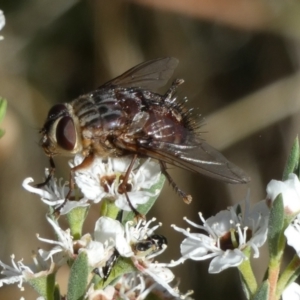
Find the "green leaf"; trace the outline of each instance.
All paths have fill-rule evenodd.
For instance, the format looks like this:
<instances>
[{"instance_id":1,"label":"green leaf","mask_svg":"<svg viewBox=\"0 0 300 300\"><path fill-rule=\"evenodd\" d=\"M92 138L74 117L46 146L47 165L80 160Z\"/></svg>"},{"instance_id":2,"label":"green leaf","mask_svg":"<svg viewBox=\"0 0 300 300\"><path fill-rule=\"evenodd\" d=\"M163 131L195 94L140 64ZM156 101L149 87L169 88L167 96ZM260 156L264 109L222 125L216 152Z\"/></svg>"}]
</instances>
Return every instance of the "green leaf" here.
<instances>
[{"instance_id":1,"label":"green leaf","mask_svg":"<svg viewBox=\"0 0 300 300\"><path fill-rule=\"evenodd\" d=\"M81 252L76 259L73 264L71 268L69 280L68 284L67 299L70 300L81 300L83 299L87 289L88 278L89 274L88 261L87 255L85 252Z\"/></svg>"},{"instance_id":2,"label":"green leaf","mask_svg":"<svg viewBox=\"0 0 300 300\"><path fill-rule=\"evenodd\" d=\"M138 205L137 208L138 212L143 215L146 215L148 212L152 207L159 196L160 193L163 187L165 181L165 177L162 173L157 183L150 187L150 189L144 189L144 191L147 191L154 194L158 191L160 191L154 196L149 199L148 202L142 205ZM123 222L121 223L125 224L128 221L134 220L135 216L134 212L124 212Z\"/></svg>"},{"instance_id":3,"label":"green leaf","mask_svg":"<svg viewBox=\"0 0 300 300\"><path fill-rule=\"evenodd\" d=\"M257 292L252 299L255 300L266 300L268 299L269 289L269 281L267 280L268 281L264 281L260 287Z\"/></svg>"},{"instance_id":4,"label":"green leaf","mask_svg":"<svg viewBox=\"0 0 300 300\"><path fill-rule=\"evenodd\" d=\"M1 123L6 113L7 105L7 100L3 99L5 98L0 97L0 121Z\"/></svg>"},{"instance_id":5,"label":"green leaf","mask_svg":"<svg viewBox=\"0 0 300 300\"><path fill-rule=\"evenodd\" d=\"M298 175L299 177L299 160L300 152L298 135L294 141L293 145L286 163L283 174L283 180L287 180L290 173L294 173Z\"/></svg>"},{"instance_id":6,"label":"green leaf","mask_svg":"<svg viewBox=\"0 0 300 300\"><path fill-rule=\"evenodd\" d=\"M82 230L83 224L85 220L88 213L89 207L90 206L86 207L77 207L73 209L67 214L67 218L69 225L71 234L74 238L76 240L80 239L82 234Z\"/></svg>"},{"instance_id":7,"label":"green leaf","mask_svg":"<svg viewBox=\"0 0 300 300\"><path fill-rule=\"evenodd\" d=\"M54 293L54 300L61 300L60 290L58 285L56 283Z\"/></svg>"},{"instance_id":8,"label":"green leaf","mask_svg":"<svg viewBox=\"0 0 300 300\"><path fill-rule=\"evenodd\" d=\"M276 256L277 255L280 248L279 246L280 240L280 239L284 225L284 219L285 215L284 214L283 199L282 194L279 194L274 201L270 212L269 222L268 237L269 248L270 256L271 258Z\"/></svg>"},{"instance_id":9,"label":"green leaf","mask_svg":"<svg viewBox=\"0 0 300 300\"><path fill-rule=\"evenodd\" d=\"M34 289L38 294L48 300L54 300L55 280L55 274L53 273L46 276L37 277L32 279L27 280L27 281Z\"/></svg>"},{"instance_id":10,"label":"green leaf","mask_svg":"<svg viewBox=\"0 0 300 300\"><path fill-rule=\"evenodd\" d=\"M103 289L115 280L121 276L125 274L131 273L135 271L136 271L136 269L132 262L132 260L128 258L121 257L120 256L112 269L110 275L104 282L102 278L96 285L96 289Z\"/></svg>"},{"instance_id":11,"label":"green leaf","mask_svg":"<svg viewBox=\"0 0 300 300\"><path fill-rule=\"evenodd\" d=\"M7 100L4 100L6 99L0 97L0 121L1 123L6 113L7 105ZM0 129L0 139L4 134L4 130Z\"/></svg>"},{"instance_id":12,"label":"green leaf","mask_svg":"<svg viewBox=\"0 0 300 300\"><path fill-rule=\"evenodd\" d=\"M241 273L239 271L241 285L242 287L242 289L246 297L246 299L250 299L250 297L251 293L246 281L245 280Z\"/></svg>"}]
</instances>

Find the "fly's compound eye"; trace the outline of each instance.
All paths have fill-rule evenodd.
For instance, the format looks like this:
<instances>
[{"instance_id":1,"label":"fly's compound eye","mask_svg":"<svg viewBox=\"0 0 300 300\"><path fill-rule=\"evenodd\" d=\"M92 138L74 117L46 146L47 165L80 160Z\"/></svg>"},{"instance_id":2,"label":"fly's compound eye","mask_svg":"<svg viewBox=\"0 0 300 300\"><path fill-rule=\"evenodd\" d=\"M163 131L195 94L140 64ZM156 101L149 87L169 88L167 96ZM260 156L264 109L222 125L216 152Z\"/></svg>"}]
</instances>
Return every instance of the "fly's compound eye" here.
<instances>
[{"instance_id":1,"label":"fly's compound eye","mask_svg":"<svg viewBox=\"0 0 300 300\"><path fill-rule=\"evenodd\" d=\"M56 129L56 136L57 144L62 148L69 151L73 150L75 146L76 142L76 130L72 118L68 116L64 116L58 123Z\"/></svg>"},{"instance_id":2,"label":"fly's compound eye","mask_svg":"<svg viewBox=\"0 0 300 300\"><path fill-rule=\"evenodd\" d=\"M67 109L65 105L63 104L58 104L56 105L55 105L49 110L48 115L48 120L50 120L58 117L67 112Z\"/></svg>"}]
</instances>

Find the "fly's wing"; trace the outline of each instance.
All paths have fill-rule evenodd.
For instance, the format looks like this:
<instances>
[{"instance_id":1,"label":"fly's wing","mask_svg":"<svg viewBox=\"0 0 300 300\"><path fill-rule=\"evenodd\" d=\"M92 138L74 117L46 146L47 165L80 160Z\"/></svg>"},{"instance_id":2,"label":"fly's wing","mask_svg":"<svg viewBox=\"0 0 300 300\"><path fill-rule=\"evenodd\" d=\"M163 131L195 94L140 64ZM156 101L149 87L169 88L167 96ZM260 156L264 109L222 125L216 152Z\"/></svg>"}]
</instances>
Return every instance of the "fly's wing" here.
<instances>
[{"instance_id":1,"label":"fly's wing","mask_svg":"<svg viewBox=\"0 0 300 300\"><path fill-rule=\"evenodd\" d=\"M140 140L140 151L149 156L175 166L202 174L224 182L235 184L242 183L246 183L250 181L250 177L245 174L243 170L227 160L222 154L202 140L196 142L192 145L182 145L157 141L147 142Z\"/></svg>"},{"instance_id":2,"label":"fly's wing","mask_svg":"<svg viewBox=\"0 0 300 300\"><path fill-rule=\"evenodd\" d=\"M152 90L164 86L173 74L175 69L179 62L176 58L170 57L160 58L153 60L147 61L136 66L132 68L116 78L106 83L99 88L111 86L132 87L138 87Z\"/></svg>"}]
</instances>

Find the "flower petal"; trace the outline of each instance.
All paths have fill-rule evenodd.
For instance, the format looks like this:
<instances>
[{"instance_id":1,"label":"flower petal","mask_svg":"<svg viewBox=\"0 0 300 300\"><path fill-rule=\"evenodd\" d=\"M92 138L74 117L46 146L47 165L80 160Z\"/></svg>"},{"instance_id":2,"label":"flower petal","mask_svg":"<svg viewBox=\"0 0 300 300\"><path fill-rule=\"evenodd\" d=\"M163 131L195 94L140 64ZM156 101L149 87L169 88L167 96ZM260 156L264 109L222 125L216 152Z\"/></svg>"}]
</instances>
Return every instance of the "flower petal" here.
<instances>
[{"instance_id":1,"label":"flower petal","mask_svg":"<svg viewBox=\"0 0 300 300\"><path fill-rule=\"evenodd\" d=\"M300 300L300 287L297 283L293 282L286 288L285 289L282 294L282 300Z\"/></svg>"},{"instance_id":2,"label":"flower petal","mask_svg":"<svg viewBox=\"0 0 300 300\"><path fill-rule=\"evenodd\" d=\"M220 255L215 257L211 262L209 268L209 273L218 273L230 267L235 267L240 265L247 258L239 249L236 249L232 250L227 250L221 257Z\"/></svg>"}]
</instances>

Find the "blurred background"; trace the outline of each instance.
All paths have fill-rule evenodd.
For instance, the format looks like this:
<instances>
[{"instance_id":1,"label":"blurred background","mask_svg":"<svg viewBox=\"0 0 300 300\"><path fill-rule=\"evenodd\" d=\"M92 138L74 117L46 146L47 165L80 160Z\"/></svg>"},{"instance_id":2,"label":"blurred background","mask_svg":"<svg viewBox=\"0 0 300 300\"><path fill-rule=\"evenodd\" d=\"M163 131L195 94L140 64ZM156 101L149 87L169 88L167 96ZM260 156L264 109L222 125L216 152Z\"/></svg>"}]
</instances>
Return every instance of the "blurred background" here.
<instances>
[{"instance_id":1,"label":"blurred background","mask_svg":"<svg viewBox=\"0 0 300 300\"><path fill-rule=\"evenodd\" d=\"M183 220L184 215L199 224L197 212L201 211L206 218L244 199L249 188L253 203L264 199L266 185L272 179L280 179L288 153L300 127L300 75L299 70L300 48L300 4L295 1L237 0L184 0L86 1L20 0L8 1L0 0L0 9L4 11L7 24L1 32L5 39L0 42L0 95L8 100L8 112L1 126L7 132L0 142L0 260L9 264L11 253L15 254L17 260L24 258L24 263L30 263L31 252L39 247L48 247L36 239L35 233L47 238L54 238L52 230L45 220L46 208L40 202L38 197L23 190L21 185L24 178L33 177L36 182L41 182L48 160L39 146L39 131L51 106L56 103L69 101L81 94L88 92L137 64L143 61L172 55L181 61L173 78L185 78L185 83L179 89L179 97L188 96L187 107L195 107L206 125L201 128L203 138L251 176L252 180L248 185L228 185L178 169L170 167L170 172L181 188L193 195L193 202L188 206L166 185L151 214L164 224L159 232L168 238L169 246L161 260L167 262L180 257L179 244L184 237L170 228L171 223L186 229L187 225ZM244 299L238 280L237 269L229 269L217 275L208 274L208 261L195 263L188 261L183 265L172 270L181 281L180 288L183 292L192 288L195 292L194 299ZM23 293L14 286L6 286L0 289L0 299L19 299L22 295L28 299L36 299L36 295L28 285ZM262 278L267 262L267 252L263 251L254 268L258 278ZM56 158L57 176L68 178L67 158ZM86 230L91 230L99 208L95 206L90 212L92 222L86 225ZM66 279L63 270L60 274L61 281Z\"/></svg>"}]
</instances>

